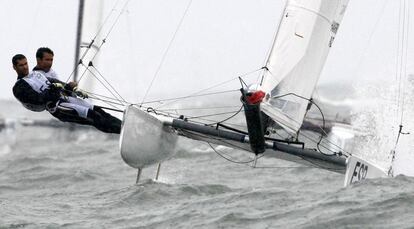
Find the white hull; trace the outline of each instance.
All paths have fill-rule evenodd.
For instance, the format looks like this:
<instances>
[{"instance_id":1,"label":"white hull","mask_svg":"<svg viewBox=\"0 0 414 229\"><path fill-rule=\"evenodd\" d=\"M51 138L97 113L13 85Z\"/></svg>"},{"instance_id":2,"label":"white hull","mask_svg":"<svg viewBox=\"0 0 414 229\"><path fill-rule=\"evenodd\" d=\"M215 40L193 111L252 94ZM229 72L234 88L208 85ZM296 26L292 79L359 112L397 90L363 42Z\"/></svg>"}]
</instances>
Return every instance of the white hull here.
<instances>
[{"instance_id":1,"label":"white hull","mask_svg":"<svg viewBox=\"0 0 414 229\"><path fill-rule=\"evenodd\" d=\"M345 177L344 185L345 187L353 183L366 179L382 178L389 177L388 173L377 166L362 159L355 156L351 156L347 161L347 167Z\"/></svg>"},{"instance_id":2,"label":"white hull","mask_svg":"<svg viewBox=\"0 0 414 229\"><path fill-rule=\"evenodd\" d=\"M170 127L164 126L162 121L133 106L130 106L125 110L120 138L120 150L122 158L129 166L142 169L143 168L155 164L160 163L172 157L175 153L175 147L178 137Z\"/></svg>"}]
</instances>

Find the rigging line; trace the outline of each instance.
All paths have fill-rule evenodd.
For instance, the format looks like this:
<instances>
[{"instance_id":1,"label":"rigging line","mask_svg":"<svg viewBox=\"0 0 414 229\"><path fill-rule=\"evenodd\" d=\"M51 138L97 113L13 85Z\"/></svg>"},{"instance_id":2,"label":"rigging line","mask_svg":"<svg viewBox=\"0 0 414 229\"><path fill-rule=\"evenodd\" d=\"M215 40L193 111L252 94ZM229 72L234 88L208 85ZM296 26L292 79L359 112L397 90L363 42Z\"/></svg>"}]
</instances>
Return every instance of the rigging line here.
<instances>
[{"instance_id":1,"label":"rigging line","mask_svg":"<svg viewBox=\"0 0 414 229\"><path fill-rule=\"evenodd\" d=\"M214 125L225 122L233 118L240 113L243 108L243 105L242 105L239 110L229 117L217 122L208 124L206 125Z\"/></svg>"},{"instance_id":2,"label":"rigging line","mask_svg":"<svg viewBox=\"0 0 414 229\"><path fill-rule=\"evenodd\" d=\"M326 154L320 150L319 146L322 140L324 135L327 136L329 135L325 132L324 128L325 130L325 118L321 108L311 99L309 101L314 105L316 106L320 113L322 117L323 123L322 128L319 128L322 130L322 134L320 136L319 140L317 144L317 148L319 152L325 155L329 155L327 154Z\"/></svg>"},{"instance_id":3,"label":"rigging line","mask_svg":"<svg viewBox=\"0 0 414 229\"><path fill-rule=\"evenodd\" d=\"M337 155L337 152L335 152L331 150L326 146L323 144L319 144L328 151L332 152L333 153L332 155L328 154L327 154L320 152L321 153L328 156L333 156ZM340 150L341 150L342 153L345 153L345 155L350 155L349 153L344 150L340 147L332 143L331 144L335 146ZM312 138L304 134L300 134L309 140L315 143L317 142ZM193 122L195 122L194 120ZM202 124L204 124L203 122Z\"/></svg>"},{"instance_id":4,"label":"rigging line","mask_svg":"<svg viewBox=\"0 0 414 229\"><path fill-rule=\"evenodd\" d=\"M359 74L362 68L361 67L366 56L368 48L372 42L372 39L374 35L375 30L376 31L380 21L383 17L385 14L384 13L386 6L389 2L389 0L384 0L383 3L381 10L373 27L366 44L364 47L362 54L358 58L358 59L355 69L354 67L352 72L354 72L356 76L357 75Z\"/></svg>"},{"instance_id":5,"label":"rigging line","mask_svg":"<svg viewBox=\"0 0 414 229\"><path fill-rule=\"evenodd\" d=\"M212 95L223 94L237 91L238 92L240 90L226 90L228 91L215 92L202 94L196 95L183 96L181 97L171 98L158 100L148 101L140 104L142 104L160 103L162 102L167 101L179 100L191 98L206 96ZM136 103L132 105L140 105L137 103ZM156 108L157 110L159 109L157 108Z\"/></svg>"},{"instance_id":6,"label":"rigging line","mask_svg":"<svg viewBox=\"0 0 414 229\"><path fill-rule=\"evenodd\" d=\"M252 159L248 161L236 161L232 156L228 155L226 155L225 157L223 153L219 153L211 144L212 143L206 142L216 154L228 161L236 164L246 164L254 162L256 159ZM263 157L263 153L261 156L257 158L258 159L262 157Z\"/></svg>"},{"instance_id":7,"label":"rigging line","mask_svg":"<svg viewBox=\"0 0 414 229\"><path fill-rule=\"evenodd\" d=\"M246 127L246 126L238 124L232 123L230 123L226 122L226 125L237 127L241 127L242 128ZM216 122L217 120L206 119L202 118L196 118L203 121ZM199 121L193 120L188 120L194 123L203 124L201 125L205 125L207 124ZM185 117L190 117L188 116L187 116Z\"/></svg>"},{"instance_id":8,"label":"rigging line","mask_svg":"<svg viewBox=\"0 0 414 229\"><path fill-rule=\"evenodd\" d=\"M106 103L109 104L121 106L125 106L125 104L119 103L112 101L104 99L98 97L93 95L94 94L86 91L85 91L86 93L91 94L93 94L88 97L95 100L98 100Z\"/></svg>"},{"instance_id":9,"label":"rigging line","mask_svg":"<svg viewBox=\"0 0 414 229\"><path fill-rule=\"evenodd\" d=\"M185 110L202 110L219 109L236 108L240 106L219 106L217 107L191 107L177 108L161 109L156 109L159 111L175 111L180 110L178 111Z\"/></svg>"},{"instance_id":10,"label":"rigging line","mask_svg":"<svg viewBox=\"0 0 414 229\"><path fill-rule=\"evenodd\" d=\"M121 11L117 17L115 21L112 25L109 31L106 35L104 39L102 39L102 41L100 45L98 46L96 51L92 57L89 62L92 63L94 59L95 59L97 55L100 51L103 46L106 42L107 39L111 33L113 29L119 20L121 15L124 13L128 3L129 3L130 0L127 0L123 6ZM78 63L84 65L82 59L80 59L82 60ZM85 71L88 70L89 66L87 66ZM79 81L82 79L83 75L82 73L82 76L80 80ZM92 42L91 44L89 46L91 46ZM91 47L87 47L89 48Z\"/></svg>"},{"instance_id":11,"label":"rigging line","mask_svg":"<svg viewBox=\"0 0 414 229\"><path fill-rule=\"evenodd\" d=\"M81 61L85 57L93 45L96 39L103 29L109 19L116 10L115 9L120 1L121 0L117 0L112 8L110 12L106 17L96 33L95 32L95 36L92 39L90 43L88 44L87 48L80 59Z\"/></svg>"},{"instance_id":12,"label":"rigging line","mask_svg":"<svg viewBox=\"0 0 414 229\"><path fill-rule=\"evenodd\" d=\"M323 133L320 136L319 140L317 144L317 148L323 155L324 153L320 150L319 145L320 144L322 140L324 135L327 136L328 136L324 129L325 129L325 118L323 113L321 109L317 104L313 102L313 101L312 99L312 104L314 104L317 108L321 114L323 122L323 124L322 128L319 129L321 129Z\"/></svg>"},{"instance_id":13,"label":"rigging line","mask_svg":"<svg viewBox=\"0 0 414 229\"><path fill-rule=\"evenodd\" d=\"M327 156L334 156L338 154L338 152L336 152L330 149L324 144L320 144L321 147L325 148L325 150L326 150L332 153L333 154L329 154L323 153L319 151L318 152ZM329 141L325 139L323 140L325 140L329 143L327 144L334 146L339 149L342 153L346 155L350 155L349 152L347 152L339 146L335 144L334 144ZM311 141L314 143L316 143L318 142L311 137L303 133L301 133L301 137L302 136Z\"/></svg>"},{"instance_id":14,"label":"rigging line","mask_svg":"<svg viewBox=\"0 0 414 229\"><path fill-rule=\"evenodd\" d=\"M92 65L92 68L95 69L95 70L101 77L111 88L119 97L120 98L126 103L128 102L118 93L118 92L112 85L112 84L107 81L109 80L106 80L106 79L94 65Z\"/></svg>"},{"instance_id":15,"label":"rigging line","mask_svg":"<svg viewBox=\"0 0 414 229\"><path fill-rule=\"evenodd\" d=\"M229 155L226 155L231 158L228 158L226 157L222 154L217 151L210 143L206 141L206 142L216 154L228 161L237 164L243 164L249 166L246 164L251 163L265 156L265 154L264 153L255 159L254 159L247 161L235 161L235 159ZM314 166L314 167L297 166L289 167L272 167L275 168L314 168L325 169L333 171L339 171L343 169L338 169L330 167L322 166L322 165L312 161L304 158L300 156L297 156L303 160L308 162ZM271 167L254 167L257 168L273 168Z\"/></svg>"},{"instance_id":16,"label":"rigging line","mask_svg":"<svg viewBox=\"0 0 414 229\"><path fill-rule=\"evenodd\" d=\"M276 39L277 39L282 22L283 18L284 18L286 13L287 13L287 7L289 3L289 1L286 1L285 4L283 11L280 16L280 18L278 21L278 25L275 30L271 41L268 49L267 54L264 61L263 62L263 66L265 66L266 68L264 69L267 69L267 64L268 64L273 49L276 43ZM261 85L262 85L264 80L265 74L265 72L264 71L261 77L260 84Z\"/></svg>"},{"instance_id":17,"label":"rigging line","mask_svg":"<svg viewBox=\"0 0 414 229\"><path fill-rule=\"evenodd\" d=\"M407 63L409 46L410 18L410 1L405 1L407 2L407 6L404 13L404 18L407 18L406 23L404 23L405 32L404 39L405 37L405 42L403 50L404 52L404 72L401 81L402 81L406 82L407 76ZM403 84L402 88L402 92L401 111L401 115L400 124L401 126L403 122L405 102L405 94L406 84ZM400 82L401 84L404 82Z\"/></svg>"},{"instance_id":18,"label":"rigging line","mask_svg":"<svg viewBox=\"0 0 414 229\"><path fill-rule=\"evenodd\" d=\"M217 141L222 142L221 146L222 145L227 146L233 147L232 148L241 150L251 152L240 146L229 141L232 141L230 140L226 141L226 140L218 138L211 136L200 134L196 132L194 132L182 130L181 133L186 137L191 138L190 135L195 136L200 138L199 141L203 141L206 142L208 141L201 138L206 138ZM217 143L217 144L221 145L218 143Z\"/></svg>"},{"instance_id":19,"label":"rigging line","mask_svg":"<svg viewBox=\"0 0 414 229\"><path fill-rule=\"evenodd\" d=\"M77 82L80 83L82 80L87 71L87 68L89 67L86 67L79 78ZM79 65L81 66L85 66L83 63L83 61L81 61L78 63L78 67L77 67L78 69Z\"/></svg>"},{"instance_id":20,"label":"rigging line","mask_svg":"<svg viewBox=\"0 0 414 229\"><path fill-rule=\"evenodd\" d=\"M152 109L158 113L162 114L166 114L171 117L180 118L178 117L182 116L190 122L196 123L204 125L211 125L199 121L191 120L192 119L198 119L204 121L213 122L217 122L217 120L214 120L202 118L199 117L182 114L175 113L171 112L165 112L167 111ZM239 124L231 123L226 122L227 125L241 127L246 127L244 126ZM129 104L132 105L138 105L136 104ZM229 112L227 113L231 113L233 112ZM143 108L145 108L144 106ZM211 116L213 116L212 114Z\"/></svg>"},{"instance_id":21,"label":"rigging line","mask_svg":"<svg viewBox=\"0 0 414 229\"><path fill-rule=\"evenodd\" d=\"M93 99L101 101L110 106L118 110L119 110L119 107L115 106L116 105L113 105L117 103L111 102L106 100L91 96L88 96L92 99ZM119 105L126 106L122 104L116 104L118 105Z\"/></svg>"},{"instance_id":22,"label":"rigging line","mask_svg":"<svg viewBox=\"0 0 414 229\"><path fill-rule=\"evenodd\" d=\"M402 82L404 71L403 72L404 65L405 59L404 61L405 40L405 36L406 16L406 1L404 0L402 0L403 4L402 9L403 7L402 18L402 24L400 28L402 30L401 33L402 34L401 41L400 63L399 70L399 86L398 93L399 91L398 99L399 105L401 109L401 115L403 109L401 101L403 96L401 93L402 89Z\"/></svg>"},{"instance_id":23,"label":"rigging line","mask_svg":"<svg viewBox=\"0 0 414 229\"><path fill-rule=\"evenodd\" d=\"M391 161L390 172L392 169L392 164L395 158L395 151L397 147L401 134L410 134L402 132L403 125L404 108L405 92L405 85L401 86L402 85L402 81L406 81L407 73L407 61L409 38L409 2L407 3L408 7L406 7L406 1L404 0L402 18L403 16L403 24L399 23L399 28L402 29L402 36L399 41L399 46L401 43L401 52L398 50L401 56L399 56L400 60L399 65L400 63L399 74L399 82L398 103L398 107L401 106L401 113L400 120L399 129L395 144L393 149L391 152ZM401 1L400 3L400 19L401 17ZM402 93L400 91L402 87ZM401 34L401 32L398 33ZM406 21L407 18L407 23Z\"/></svg>"},{"instance_id":24,"label":"rigging line","mask_svg":"<svg viewBox=\"0 0 414 229\"><path fill-rule=\"evenodd\" d=\"M329 144L336 147L339 150L344 153L349 154L348 152L347 152L339 146L333 143L325 138L324 140ZM316 144L317 144L318 141L313 139L313 138L307 135L302 132L301 131L300 135L306 138L312 142ZM331 152L334 153L332 156L336 153L338 153L331 150L328 148L328 146L323 145L325 144L320 144L322 147ZM286 133L291 137L295 137L287 131L285 130ZM277 121L280 123L286 126L288 126L287 124L281 121ZM288 118L292 120L292 121L296 121L294 120L288 116L285 116ZM321 152L320 152L320 153L324 154ZM284 130L283 127L282 129Z\"/></svg>"},{"instance_id":25,"label":"rigging line","mask_svg":"<svg viewBox=\"0 0 414 229\"><path fill-rule=\"evenodd\" d=\"M187 6L181 19L180 20L178 25L168 45L166 50L163 55L154 75L148 88L147 89L141 102L141 106L143 104L154 82L157 77L169 51L174 41L179 30L180 29L183 22L191 5L193 0L190 0Z\"/></svg>"},{"instance_id":26,"label":"rigging line","mask_svg":"<svg viewBox=\"0 0 414 229\"><path fill-rule=\"evenodd\" d=\"M119 103L123 103L123 101L122 101L118 98L116 96L103 82L99 79L100 78L96 76L96 74L88 68L86 68L102 85L103 86L109 91L107 92L110 92L114 98L116 98ZM84 65L86 67L83 63L81 64ZM127 102L125 101L124 101L125 103Z\"/></svg>"},{"instance_id":27,"label":"rigging line","mask_svg":"<svg viewBox=\"0 0 414 229\"><path fill-rule=\"evenodd\" d=\"M97 55L100 51L102 47L106 42L107 39L113 30L115 26L118 22L123 13L126 11L126 8L130 0L127 0L124 4L121 11L120 12L109 30L105 36L101 43L97 48L97 50L93 56L90 60L90 62L93 62Z\"/></svg>"},{"instance_id":28,"label":"rigging line","mask_svg":"<svg viewBox=\"0 0 414 229\"><path fill-rule=\"evenodd\" d=\"M396 64L396 80L397 80L399 84L398 85L397 104L397 109L396 114L397 112L397 117L399 116L400 108L400 98L401 92L400 94L401 88L401 72L402 70L400 66L402 61L402 58L400 54L403 49L401 39L404 35L401 36L402 31L401 31L403 26L401 25L403 20L402 17L402 7L403 9L402 2L404 0L400 0L399 3L399 16L398 25L397 46L397 50L396 59L397 57Z\"/></svg>"},{"instance_id":29,"label":"rigging line","mask_svg":"<svg viewBox=\"0 0 414 229\"><path fill-rule=\"evenodd\" d=\"M302 96L295 93L289 93L281 95L277 96L274 96L271 98L276 99L283 97L291 95L298 97L305 100L310 101L310 99L306 99L308 98ZM327 139L323 139L326 141L330 144L336 147L341 151L347 153L349 152L344 151L341 147L335 144ZM302 124L296 121L296 120L292 118L287 115L285 115L286 117L292 121L297 123L298 124ZM326 135L328 135L327 134L324 129L319 126L318 128ZM289 125L285 123L282 122L280 123L289 127ZM313 140L312 140L315 144L317 142ZM325 146L323 147L326 149L328 149ZM311 101L314 105L315 103ZM328 150L332 152L334 151ZM309 137L308 137L309 139L311 138ZM302 135L304 135L303 133Z\"/></svg>"},{"instance_id":30,"label":"rigging line","mask_svg":"<svg viewBox=\"0 0 414 229\"><path fill-rule=\"evenodd\" d=\"M204 119L197 116L191 116L183 114L175 113L171 112L167 112L160 110L158 110L151 108L154 111L161 114L168 114L169 116L178 118L181 116L183 116L187 121L201 124L205 125L209 125L208 124L200 122L198 122L190 119L197 119L212 122L217 122L217 120L214 120ZM235 124L227 123L227 124L235 126L242 126ZM220 115L220 114L211 114L207 116L213 116ZM232 113L235 111L230 111L232 112L221 113L224 114L228 113ZM130 104L133 105L138 105L136 104ZM147 107L149 108L151 107ZM182 119L181 117L180 119Z\"/></svg>"},{"instance_id":31,"label":"rigging line","mask_svg":"<svg viewBox=\"0 0 414 229\"><path fill-rule=\"evenodd\" d=\"M116 11L115 9L118 4L120 0L117 0L115 4L112 8L111 12L108 14L103 23L98 30L98 31L94 37L93 40L95 40L101 31L108 20L112 13Z\"/></svg>"},{"instance_id":32,"label":"rigging line","mask_svg":"<svg viewBox=\"0 0 414 229\"><path fill-rule=\"evenodd\" d=\"M207 125L208 124L204 123L200 121L216 122L218 120L214 120L202 118L196 118L202 121L191 120L191 119L193 117L184 115L184 119L185 118L189 117L190 119L190 120L187 121L189 122L203 125ZM243 128L247 127L244 125L237 124L233 123L230 123L226 122L226 125L236 127ZM172 113L166 113L169 114L174 114L175 117L180 117L176 114Z\"/></svg>"},{"instance_id":33,"label":"rigging line","mask_svg":"<svg viewBox=\"0 0 414 229\"><path fill-rule=\"evenodd\" d=\"M111 107L106 107L102 106L94 105L94 107L99 107L99 108L113 111L121 113L125 112L124 111L124 110L109 108Z\"/></svg>"},{"instance_id":34,"label":"rigging line","mask_svg":"<svg viewBox=\"0 0 414 229\"><path fill-rule=\"evenodd\" d=\"M85 90L88 94L92 94L96 96L97 97L99 97L107 99L109 102L110 100L118 102L119 100L115 98L99 94L94 92L90 92ZM126 102L124 103L129 104L130 104L132 103Z\"/></svg>"},{"instance_id":35,"label":"rigging line","mask_svg":"<svg viewBox=\"0 0 414 229\"><path fill-rule=\"evenodd\" d=\"M82 61L83 59L87 54L91 48L95 40L102 30L104 26L105 25L112 14L114 11L115 13L115 9L118 4L120 0L117 0L115 4L110 12L106 17L98 30L95 34L91 41L87 47L87 48L83 53L80 59L79 60L79 64L75 66L72 72L67 79L66 82L66 84L77 70L79 65ZM80 48L82 47L78 47L76 48Z\"/></svg>"},{"instance_id":36,"label":"rigging line","mask_svg":"<svg viewBox=\"0 0 414 229\"><path fill-rule=\"evenodd\" d=\"M324 140L329 144L336 147L339 150L348 154L350 154L349 153L345 151L339 146L333 143L325 138ZM317 144L318 141L309 136L308 136L302 132L301 131L300 135L308 139L314 143ZM329 151L333 153L337 153L327 148L324 144L320 144L322 147ZM290 133L282 128L289 136L294 138L295 136ZM277 120L279 121L278 122L286 126L288 126L289 125L282 121ZM288 116L285 116L288 118L292 120L292 121L296 121L294 120ZM322 151L321 153L323 154Z\"/></svg>"},{"instance_id":37,"label":"rigging line","mask_svg":"<svg viewBox=\"0 0 414 229\"><path fill-rule=\"evenodd\" d=\"M241 109L237 111L235 111L225 112L212 114L197 116L189 118L187 119L195 119L207 117L218 116L218 115L231 114L235 113L238 114L241 110Z\"/></svg>"},{"instance_id":38,"label":"rigging line","mask_svg":"<svg viewBox=\"0 0 414 229\"><path fill-rule=\"evenodd\" d=\"M191 97L196 96L201 93L212 89L226 84L231 82L237 79L245 77L263 69L263 67L262 67L258 69L256 69L251 71L237 76L228 80L224 81L221 82L216 84L209 87L196 92L189 95ZM178 101L174 101L161 105L158 107L156 108L158 109L165 106L179 101L181 99L175 99ZM233 90L236 91L240 91L238 90Z\"/></svg>"}]
</instances>

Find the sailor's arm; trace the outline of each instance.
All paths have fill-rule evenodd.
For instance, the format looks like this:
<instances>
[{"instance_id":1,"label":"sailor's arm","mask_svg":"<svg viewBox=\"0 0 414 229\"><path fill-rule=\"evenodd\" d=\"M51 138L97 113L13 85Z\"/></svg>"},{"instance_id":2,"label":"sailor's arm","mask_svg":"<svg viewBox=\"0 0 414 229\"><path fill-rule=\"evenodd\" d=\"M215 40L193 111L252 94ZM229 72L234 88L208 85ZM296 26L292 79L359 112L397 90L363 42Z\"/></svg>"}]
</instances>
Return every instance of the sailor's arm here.
<instances>
[{"instance_id":1,"label":"sailor's arm","mask_svg":"<svg viewBox=\"0 0 414 229\"><path fill-rule=\"evenodd\" d=\"M34 90L32 88L28 83L23 80L18 80L15 84L13 88L13 93L16 98L17 99L22 103L36 105L43 105L47 102L44 96L43 96Z\"/></svg>"},{"instance_id":2,"label":"sailor's arm","mask_svg":"<svg viewBox=\"0 0 414 229\"><path fill-rule=\"evenodd\" d=\"M60 87L66 90L73 91L73 90L77 85L77 83L76 82L72 82L66 83L57 79L58 78L46 77L49 81L50 82L55 86Z\"/></svg>"}]
</instances>

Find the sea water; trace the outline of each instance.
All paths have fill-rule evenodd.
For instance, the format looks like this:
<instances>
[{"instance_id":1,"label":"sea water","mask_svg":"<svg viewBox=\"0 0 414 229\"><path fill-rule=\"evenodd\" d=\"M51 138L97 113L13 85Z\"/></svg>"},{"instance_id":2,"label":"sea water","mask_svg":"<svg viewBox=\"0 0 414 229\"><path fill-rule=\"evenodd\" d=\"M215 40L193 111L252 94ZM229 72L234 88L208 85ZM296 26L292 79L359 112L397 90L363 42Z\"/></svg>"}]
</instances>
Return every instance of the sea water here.
<instances>
[{"instance_id":1,"label":"sea water","mask_svg":"<svg viewBox=\"0 0 414 229\"><path fill-rule=\"evenodd\" d=\"M176 157L162 164L159 180L155 181L156 167L144 169L140 182L135 184L137 171L126 165L120 157L117 136L100 133L94 130L71 130L64 128L34 127L10 124L7 130L1 130L0 167L0 228L223 228L414 228L414 177L398 176L394 178L368 180L343 188L344 175L262 156L254 169L248 164L235 164L223 159L208 145L190 140L180 140ZM215 147L216 151L239 161L248 161L252 159L252 155L242 151L221 147ZM23 112L7 102L2 104L2 109L7 106L15 118Z\"/></svg>"}]
</instances>

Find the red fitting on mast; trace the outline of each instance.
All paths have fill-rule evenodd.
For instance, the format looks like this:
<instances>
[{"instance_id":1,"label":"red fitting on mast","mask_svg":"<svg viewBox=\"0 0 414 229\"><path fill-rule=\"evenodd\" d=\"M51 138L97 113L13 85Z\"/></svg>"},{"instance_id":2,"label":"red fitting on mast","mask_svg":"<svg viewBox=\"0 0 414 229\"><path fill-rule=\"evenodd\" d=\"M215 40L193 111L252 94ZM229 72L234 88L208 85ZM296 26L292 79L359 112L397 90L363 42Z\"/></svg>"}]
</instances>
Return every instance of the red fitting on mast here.
<instances>
[{"instance_id":1,"label":"red fitting on mast","mask_svg":"<svg viewBox=\"0 0 414 229\"><path fill-rule=\"evenodd\" d=\"M264 97L265 97L265 93L263 91L259 90L260 91L256 91L252 93L247 94L246 97L247 102L246 100L246 102L251 105L261 103Z\"/></svg>"}]
</instances>

